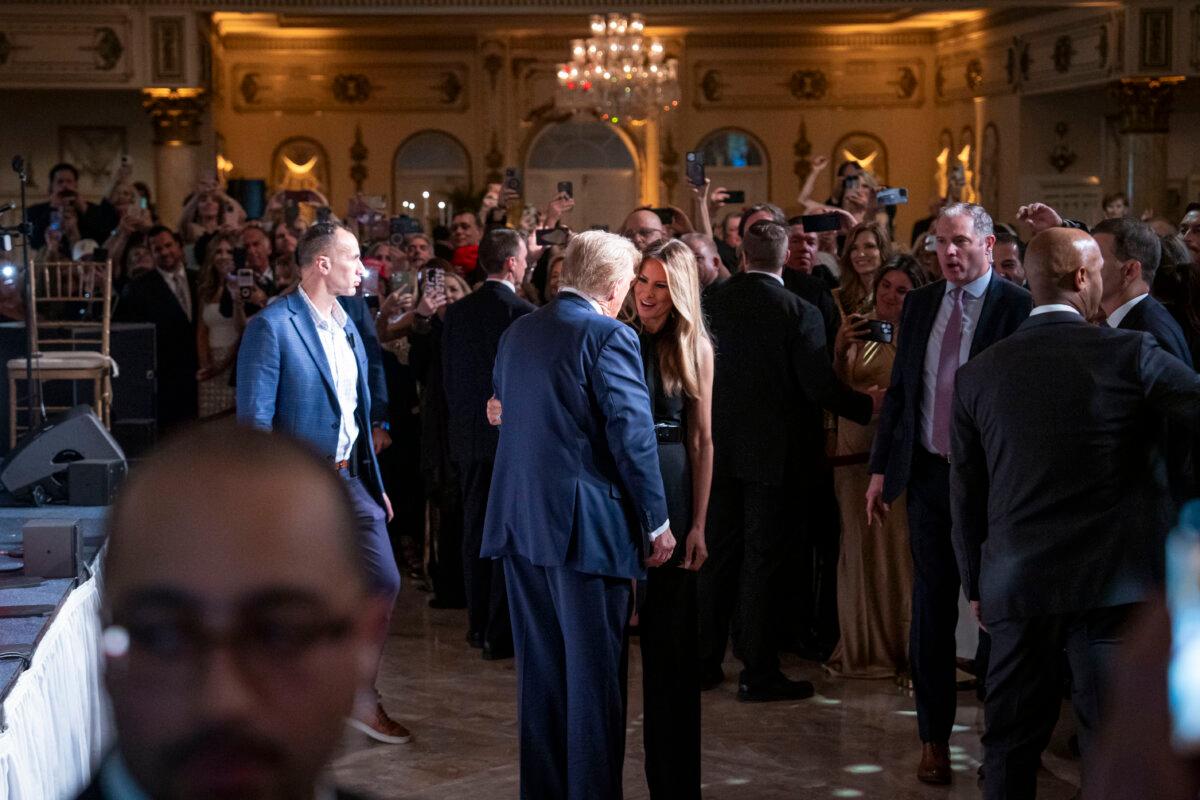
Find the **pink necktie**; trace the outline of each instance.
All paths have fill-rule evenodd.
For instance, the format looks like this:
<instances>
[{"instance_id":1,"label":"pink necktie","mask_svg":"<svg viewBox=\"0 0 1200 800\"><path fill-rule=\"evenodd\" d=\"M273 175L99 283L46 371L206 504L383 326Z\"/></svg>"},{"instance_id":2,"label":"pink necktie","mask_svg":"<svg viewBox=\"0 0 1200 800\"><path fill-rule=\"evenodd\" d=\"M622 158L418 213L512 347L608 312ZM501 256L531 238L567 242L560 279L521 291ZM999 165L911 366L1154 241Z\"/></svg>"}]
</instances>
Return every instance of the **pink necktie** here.
<instances>
[{"instance_id":1,"label":"pink necktie","mask_svg":"<svg viewBox=\"0 0 1200 800\"><path fill-rule=\"evenodd\" d=\"M932 443L938 454L948 455L950 451L950 428L953 409L954 383L955 375L959 365L963 316L961 288L952 288L949 293L952 300L952 308L942 340L939 356L933 420Z\"/></svg>"}]
</instances>

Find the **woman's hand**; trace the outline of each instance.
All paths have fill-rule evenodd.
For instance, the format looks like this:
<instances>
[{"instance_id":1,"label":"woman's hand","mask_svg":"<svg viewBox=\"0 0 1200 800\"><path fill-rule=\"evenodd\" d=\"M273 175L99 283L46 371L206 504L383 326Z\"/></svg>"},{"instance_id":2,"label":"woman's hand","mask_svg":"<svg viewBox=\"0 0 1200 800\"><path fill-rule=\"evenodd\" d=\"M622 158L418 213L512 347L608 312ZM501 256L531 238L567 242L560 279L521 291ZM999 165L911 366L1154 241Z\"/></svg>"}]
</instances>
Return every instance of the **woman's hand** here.
<instances>
[{"instance_id":1,"label":"woman's hand","mask_svg":"<svg viewBox=\"0 0 1200 800\"><path fill-rule=\"evenodd\" d=\"M814 173L819 173L829 167L830 160L827 156L819 155L814 157L810 160L811 168Z\"/></svg>"},{"instance_id":2,"label":"woman's hand","mask_svg":"<svg viewBox=\"0 0 1200 800\"><path fill-rule=\"evenodd\" d=\"M443 293L425 292L416 307L415 311L417 315L425 318L429 318L446 306L447 302L446 295Z\"/></svg>"},{"instance_id":3,"label":"woman's hand","mask_svg":"<svg viewBox=\"0 0 1200 800\"><path fill-rule=\"evenodd\" d=\"M494 396L487 401L486 411L488 422L493 426L497 426L501 425L502 419L502 403Z\"/></svg>"},{"instance_id":4,"label":"woman's hand","mask_svg":"<svg viewBox=\"0 0 1200 800\"><path fill-rule=\"evenodd\" d=\"M834 347L835 356L844 358L852 346L866 341L865 337L868 331L866 324L868 320L866 316L861 314L850 314L844 318L836 333Z\"/></svg>"},{"instance_id":5,"label":"woman's hand","mask_svg":"<svg viewBox=\"0 0 1200 800\"><path fill-rule=\"evenodd\" d=\"M685 570L698 571L708 558L704 526L693 526L686 537L685 548L685 556L680 566Z\"/></svg>"}]
</instances>

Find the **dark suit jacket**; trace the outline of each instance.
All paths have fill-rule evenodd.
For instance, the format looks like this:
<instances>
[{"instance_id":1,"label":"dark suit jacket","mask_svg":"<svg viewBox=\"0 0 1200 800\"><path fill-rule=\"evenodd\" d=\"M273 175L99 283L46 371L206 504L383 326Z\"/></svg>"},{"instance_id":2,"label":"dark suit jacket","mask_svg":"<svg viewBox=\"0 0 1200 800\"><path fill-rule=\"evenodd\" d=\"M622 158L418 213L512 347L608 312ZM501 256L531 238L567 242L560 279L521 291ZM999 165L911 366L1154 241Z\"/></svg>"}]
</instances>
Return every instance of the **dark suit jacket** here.
<instances>
[{"instance_id":1,"label":"dark suit jacket","mask_svg":"<svg viewBox=\"0 0 1200 800\"><path fill-rule=\"evenodd\" d=\"M105 198L100 204L86 203L84 213L79 217L78 224L81 239L92 239L102 246L119 223L119 213ZM31 249L39 249L45 245L45 235L50 223L52 208L49 202L43 202L28 207L28 217L34 229L29 243Z\"/></svg>"},{"instance_id":2,"label":"dark suit jacket","mask_svg":"<svg viewBox=\"0 0 1200 800\"><path fill-rule=\"evenodd\" d=\"M589 574L625 578L644 577L649 534L669 519L658 457L658 448L637 336L629 326L600 314L583 298L565 291L544 307L513 322L501 338L493 374L494 387L504 411L480 555L485 558L519 554L537 566L566 567Z\"/></svg>"},{"instance_id":3,"label":"dark suit jacket","mask_svg":"<svg viewBox=\"0 0 1200 800\"><path fill-rule=\"evenodd\" d=\"M883 495L886 502L893 502L908 486L914 450L920 446L920 408L923 396L925 354L936 317L946 291L946 280L940 280L908 293L903 306L897 350L891 380L880 415L878 429L873 443L869 468L871 474L885 474ZM979 320L971 343L970 358L975 358L982 352L1017 329L1032 309L1032 298L1027 291L1004 279L993 271L984 298Z\"/></svg>"},{"instance_id":4,"label":"dark suit jacket","mask_svg":"<svg viewBox=\"0 0 1200 800\"><path fill-rule=\"evenodd\" d=\"M499 438L499 430L487 422L486 403L493 393L492 375L501 336L514 320L535 310L533 305L502 284L487 280L478 289L447 308L443 326L441 349L443 369L442 374L448 414L448 442L450 458L460 464L494 459Z\"/></svg>"},{"instance_id":5,"label":"dark suit jacket","mask_svg":"<svg viewBox=\"0 0 1200 800\"><path fill-rule=\"evenodd\" d=\"M1158 579L1164 535L1173 523L1158 419L1166 417L1200 429L1200 377L1186 364L1162 350L1148 334L1094 326L1071 312L1053 312L1029 318L1018 331L964 366L957 373L951 464L952 538L967 598L980 600L985 621L1072 612L1144 601Z\"/></svg>"},{"instance_id":6,"label":"dark suit jacket","mask_svg":"<svg viewBox=\"0 0 1200 800\"><path fill-rule=\"evenodd\" d=\"M820 408L866 425L873 412L870 398L849 388L835 377L827 352L824 322L818 310L764 273L748 272L735 275L710 300L707 307L716 349L713 408L713 428L716 475L774 485L783 484L786 464L795 459L823 459L823 437Z\"/></svg>"},{"instance_id":7,"label":"dark suit jacket","mask_svg":"<svg viewBox=\"0 0 1200 800\"><path fill-rule=\"evenodd\" d=\"M239 348L237 392L237 420L242 424L263 430L282 431L310 444L320 456L332 463L336 457L341 412L333 376L309 308L304 298L296 291L267 306L248 323ZM366 352L353 320L348 317L344 329L352 344L358 368L356 419L359 435L353 455L362 483L381 505L384 489L378 463L370 443L371 398L370 371Z\"/></svg>"},{"instance_id":8,"label":"dark suit jacket","mask_svg":"<svg viewBox=\"0 0 1200 800\"><path fill-rule=\"evenodd\" d=\"M198 295L195 274L185 270L192 302L192 317L190 321L167 283L156 269L152 269L126 284L114 312L114 320L124 322L149 322L155 325L155 349L159 425L169 426L195 419L198 411L196 373L199 367L196 340L196 322L199 317Z\"/></svg>"},{"instance_id":9,"label":"dark suit jacket","mask_svg":"<svg viewBox=\"0 0 1200 800\"><path fill-rule=\"evenodd\" d=\"M1132 308L1121 321L1118 329L1148 332L1153 336L1161 348L1188 364L1192 364L1192 356L1182 329L1164 305L1152 296L1148 296Z\"/></svg>"},{"instance_id":10,"label":"dark suit jacket","mask_svg":"<svg viewBox=\"0 0 1200 800\"><path fill-rule=\"evenodd\" d=\"M816 307L821 314L824 324L827 346L831 354L837 331L841 321L832 293L826 282L814 274L807 275L797 270L785 269L783 273L785 287Z\"/></svg>"}]
</instances>

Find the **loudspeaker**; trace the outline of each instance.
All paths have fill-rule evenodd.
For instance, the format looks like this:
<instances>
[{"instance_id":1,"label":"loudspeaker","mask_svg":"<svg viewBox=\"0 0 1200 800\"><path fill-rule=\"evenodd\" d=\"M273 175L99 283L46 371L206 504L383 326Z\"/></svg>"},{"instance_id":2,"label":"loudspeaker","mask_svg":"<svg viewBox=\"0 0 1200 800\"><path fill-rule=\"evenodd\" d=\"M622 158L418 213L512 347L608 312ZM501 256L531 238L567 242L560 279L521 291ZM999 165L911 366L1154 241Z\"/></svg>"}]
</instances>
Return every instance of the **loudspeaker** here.
<instances>
[{"instance_id":1,"label":"loudspeaker","mask_svg":"<svg viewBox=\"0 0 1200 800\"><path fill-rule=\"evenodd\" d=\"M31 577L54 578L76 578L79 573L79 561L83 551L81 535L77 520L34 519L27 522L22 526L24 574Z\"/></svg>"},{"instance_id":2,"label":"loudspeaker","mask_svg":"<svg viewBox=\"0 0 1200 800\"><path fill-rule=\"evenodd\" d=\"M50 501L65 502L67 498L65 475L70 463L87 459L125 462L125 456L120 447L88 406L82 404L45 423L31 433L11 451L0 466L0 482L16 499L31 499L37 506Z\"/></svg>"},{"instance_id":3,"label":"loudspeaker","mask_svg":"<svg viewBox=\"0 0 1200 800\"><path fill-rule=\"evenodd\" d=\"M106 460L86 459L70 463L67 470L68 504L72 506L106 506L112 504L118 487L126 475L126 463L121 460Z\"/></svg>"}]
</instances>

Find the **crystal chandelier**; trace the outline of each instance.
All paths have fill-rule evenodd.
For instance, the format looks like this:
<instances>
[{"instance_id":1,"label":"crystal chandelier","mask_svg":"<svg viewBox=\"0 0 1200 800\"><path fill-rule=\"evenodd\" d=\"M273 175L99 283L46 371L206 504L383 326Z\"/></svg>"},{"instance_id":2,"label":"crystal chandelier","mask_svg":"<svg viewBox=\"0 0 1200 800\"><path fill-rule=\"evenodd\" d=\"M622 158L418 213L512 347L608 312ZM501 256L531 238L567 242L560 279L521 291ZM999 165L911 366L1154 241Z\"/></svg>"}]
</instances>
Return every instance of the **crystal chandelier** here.
<instances>
[{"instance_id":1,"label":"crystal chandelier","mask_svg":"<svg viewBox=\"0 0 1200 800\"><path fill-rule=\"evenodd\" d=\"M559 103L572 111L593 111L615 124L623 121L644 121L678 106L677 60L665 58L665 47L657 38L647 39L643 34L645 24L642 16L611 13L606 16L592 15L590 22L591 38L571 41L571 62L558 65Z\"/></svg>"}]
</instances>

